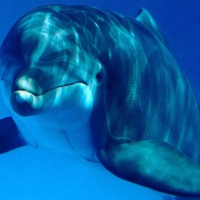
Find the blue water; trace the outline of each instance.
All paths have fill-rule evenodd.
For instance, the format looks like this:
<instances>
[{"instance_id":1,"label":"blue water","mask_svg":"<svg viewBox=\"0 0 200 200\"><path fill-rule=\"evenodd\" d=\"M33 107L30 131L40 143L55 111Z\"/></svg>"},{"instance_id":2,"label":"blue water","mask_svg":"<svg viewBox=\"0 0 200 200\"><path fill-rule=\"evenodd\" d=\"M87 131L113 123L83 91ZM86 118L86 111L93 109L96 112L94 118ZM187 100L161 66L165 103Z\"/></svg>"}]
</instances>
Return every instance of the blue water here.
<instances>
[{"instance_id":1,"label":"blue water","mask_svg":"<svg viewBox=\"0 0 200 200\"><path fill-rule=\"evenodd\" d=\"M122 199L147 200L151 199L156 200L162 199L162 194L146 189L142 187L122 182L100 169L98 173L96 171L100 167L91 165L88 169L84 163L72 159L73 165L78 166L75 168L71 167L65 160L56 155L51 156L46 152L35 152L33 149L27 148L26 152L18 150L6 155L0 157L0 199L6 200L15 199L67 199L67 197L70 199ZM190 1L176 0L171 1L167 0L157 1L159 0L112 0L108 1L76 0L62 1L57 0L53 1L47 0L34 1L30 0L13 0L9 1L5 0L0 0L0 6L1 10L0 15L0 43L1 43L12 25L19 17L34 7L50 3L82 4L110 10L122 13L130 17L135 18L138 8L144 7L151 13L159 25L168 43L172 53L189 80L196 94L198 99L200 99L200 42L199 38L200 26L200 0L194 0ZM0 119L9 115L0 98ZM180 197L178 200L184 199Z\"/></svg>"}]
</instances>

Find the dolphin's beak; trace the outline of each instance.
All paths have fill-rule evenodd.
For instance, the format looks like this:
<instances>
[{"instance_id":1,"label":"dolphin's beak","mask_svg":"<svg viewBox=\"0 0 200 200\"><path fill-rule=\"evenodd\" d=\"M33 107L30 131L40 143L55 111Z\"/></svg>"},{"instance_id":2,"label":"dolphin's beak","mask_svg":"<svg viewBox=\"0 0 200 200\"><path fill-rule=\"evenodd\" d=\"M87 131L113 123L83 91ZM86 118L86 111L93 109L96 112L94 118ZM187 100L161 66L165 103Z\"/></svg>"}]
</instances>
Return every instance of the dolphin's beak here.
<instances>
[{"instance_id":1,"label":"dolphin's beak","mask_svg":"<svg viewBox=\"0 0 200 200\"><path fill-rule=\"evenodd\" d=\"M73 79L68 79L67 81L63 81L62 77L58 74L52 74L51 72L47 72L41 69L35 68L31 68L16 76L14 81L12 85L12 89L10 101L13 108L17 113L23 116L33 114L51 105L56 99L63 98L62 94L65 93L65 97L67 92L66 89L76 85L81 84L88 85L85 81ZM68 90L69 94L70 94L71 90Z\"/></svg>"}]
</instances>

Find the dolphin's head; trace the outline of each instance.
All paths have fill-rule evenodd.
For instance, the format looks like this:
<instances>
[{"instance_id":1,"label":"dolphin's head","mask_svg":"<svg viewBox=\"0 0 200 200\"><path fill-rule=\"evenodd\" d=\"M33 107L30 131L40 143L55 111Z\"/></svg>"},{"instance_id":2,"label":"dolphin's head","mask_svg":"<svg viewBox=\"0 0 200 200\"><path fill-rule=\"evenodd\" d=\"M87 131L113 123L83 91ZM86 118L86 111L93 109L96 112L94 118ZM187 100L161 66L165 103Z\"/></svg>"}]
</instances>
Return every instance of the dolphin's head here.
<instances>
[{"instance_id":1,"label":"dolphin's head","mask_svg":"<svg viewBox=\"0 0 200 200\"><path fill-rule=\"evenodd\" d=\"M72 131L77 132L87 126L89 127L91 113L98 94L98 90L102 85L104 74L104 70L102 65L93 55L82 48L83 39L79 38L76 27L73 27L73 23L53 10L48 9L40 11L40 9L31 12L20 19L12 28L6 38L1 48L0 52L1 68L0 66L1 86L1 90L4 101L10 113L20 130L20 132L26 140L32 143L29 135L33 136L36 132L38 133L34 140L42 140L37 135L47 132L55 130L55 136L58 132L61 136L64 132ZM46 127L45 131L41 128ZM62 138L59 140L62 142ZM47 144L46 140L44 143Z\"/></svg>"},{"instance_id":2,"label":"dolphin's head","mask_svg":"<svg viewBox=\"0 0 200 200\"><path fill-rule=\"evenodd\" d=\"M2 46L1 55L1 78L3 94L6 104L14 110L18 115L25 116L33 115L39 112L45 112L45 110L57 107L70 107L76 105L85 110L92 109L97 87L101 81L103 68L100 62L81 48L78 34L75 29L65 27L60 16L55 13L49 12L34 12L27 15L16 23Z\"/></svg>"}]
</instances>

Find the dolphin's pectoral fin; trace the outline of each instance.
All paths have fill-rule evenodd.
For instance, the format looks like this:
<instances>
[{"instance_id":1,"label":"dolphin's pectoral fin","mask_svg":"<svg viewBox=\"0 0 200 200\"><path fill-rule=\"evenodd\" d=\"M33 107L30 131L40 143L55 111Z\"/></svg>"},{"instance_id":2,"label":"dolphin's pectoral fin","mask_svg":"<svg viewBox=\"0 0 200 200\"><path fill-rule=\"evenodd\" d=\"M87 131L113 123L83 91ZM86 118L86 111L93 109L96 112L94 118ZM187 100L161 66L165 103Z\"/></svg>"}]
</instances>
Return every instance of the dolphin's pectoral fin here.
<instances>
[{"instance_id":1,"label":"dolphin's pectoral fin","mask_svg":"<svg viewBox=\"0 0 200 200\"><path fill-rule=\"evenodd\" d=\"M115 144L117 145L110 144L99 152L99 158L106 168L116 175L126 180L146 186L160 191L177 195L192 196L200 196L200 167L182 153L167 143L153 140L148 140L132 143Z\"/></svg>"},{"instance_id":2,"label":"dolphin's pectoral fin","mask_svg":"<svg viewBox=\"0 0 200 200\"><path fill-rule=\"evenodd\" d=\"M21 146L24 146L26 144L22 138L21 138L19 134L16 126L14 122L11 117L6 117L8 118L1 119L0 122L0 153L4 153Z\"/></svg>"}]
</instances>

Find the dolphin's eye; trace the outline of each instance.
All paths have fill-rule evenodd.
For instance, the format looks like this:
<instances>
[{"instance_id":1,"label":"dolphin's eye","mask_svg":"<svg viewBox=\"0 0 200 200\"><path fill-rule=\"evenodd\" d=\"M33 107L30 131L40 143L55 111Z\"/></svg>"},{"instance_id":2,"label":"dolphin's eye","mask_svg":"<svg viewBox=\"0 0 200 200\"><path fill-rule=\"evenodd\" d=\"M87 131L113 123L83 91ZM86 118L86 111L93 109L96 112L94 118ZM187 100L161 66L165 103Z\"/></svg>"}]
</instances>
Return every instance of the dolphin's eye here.
<instances>
[{"instance_id":1,"label":"dolphin's eye","mask_svg":"<svg viewBox=\"0 0 200 200\"><path fill-rule=\"evenodd\" d=\"M96 74L96 78L99 85L100 84L103 82L104 74L102 69L101 71Z\"/></svg>"}]
</instances>

